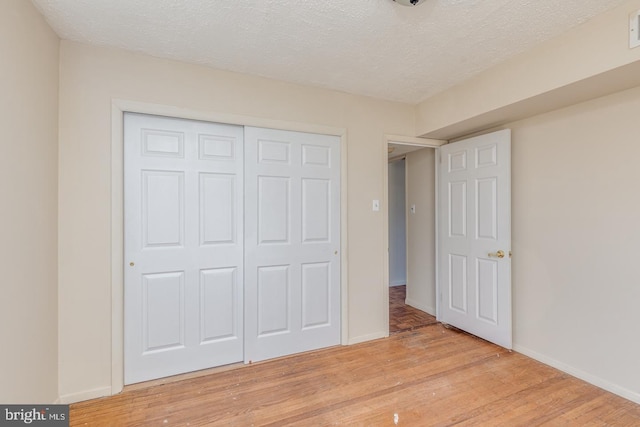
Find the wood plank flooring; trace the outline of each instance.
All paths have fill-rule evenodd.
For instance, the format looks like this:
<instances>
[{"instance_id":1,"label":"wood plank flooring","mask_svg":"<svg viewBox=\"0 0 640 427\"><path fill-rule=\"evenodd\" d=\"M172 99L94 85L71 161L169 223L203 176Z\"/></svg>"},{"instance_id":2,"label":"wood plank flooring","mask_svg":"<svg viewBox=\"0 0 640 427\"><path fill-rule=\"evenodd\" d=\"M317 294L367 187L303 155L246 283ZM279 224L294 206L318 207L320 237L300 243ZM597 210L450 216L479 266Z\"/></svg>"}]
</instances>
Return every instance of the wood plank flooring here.
<instances>
[{"instance_id":1,"label":"wood plank flooring","mask_svg":"<svg viewBox=\"0 0 640 427\"><path fill-rule=\"evenodd\" d=\"M393 426L396 414L398 426L640 426L640 406L595 387L517 353L508 351L467 334L435 324L410 331L398 333L389 338L350 346L332 348L260 363L164 384L130 387L116 396L71 405L70 426L326 426L333 425L356 426Z\"/></svg>"},{"instance_id":2,"label":"wood plank flooring","mask_svg":"<svg viewBox=\"0 0 640 427\"><path fill-rule=\"evenodd\" d=\"M437 323L435 317L415 308L405 304L406 294L406 285L400 286L393 286L389 288L389 308L390 312L389 317L389 330L390 334L411 330Z\"/></svg>"}]
</instances>

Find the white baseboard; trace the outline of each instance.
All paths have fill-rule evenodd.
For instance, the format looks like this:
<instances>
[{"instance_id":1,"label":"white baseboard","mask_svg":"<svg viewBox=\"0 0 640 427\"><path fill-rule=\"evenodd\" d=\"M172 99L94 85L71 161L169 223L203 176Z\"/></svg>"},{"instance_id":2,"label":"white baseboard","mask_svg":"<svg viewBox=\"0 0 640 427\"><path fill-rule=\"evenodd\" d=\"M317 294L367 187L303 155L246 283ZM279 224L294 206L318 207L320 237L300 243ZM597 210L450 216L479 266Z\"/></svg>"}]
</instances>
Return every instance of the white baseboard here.
<instances>
[{"instance_id":1,"label":"white baseboard","mask_svg":"<svg viewBox=\"0 0 640 427\"><path fill-rule=\"evenodd\" d=\"M108 387L103 387L90 390L62 395L59 398L59 402L63 404L67 404L74 403L78 402L112 395L112 390L110 386Z\"/></svg>"},{"instance_id":2,"label":"white baseboard","mask_svg":"<svg viewBox=\"0 0 640 427\"><path fill-rule=\"evenodd\" d=\"M351 345L360 343L377 339L386 338L389 336L388 333L382 332L378 332L376 333L370 334L352 338L351 337L348 341L348 345Z\"/></svg>"},{"instance_id":3,"label":"white baseboard","mask_svg":"<svg viewBox=\"0 0 640 427\"><path fill-rule=\"evenodd\" d=\"M434 316L436 312L434 307L428 306L416 300L413 300L409 298L405 299L405 304L418 309L427 313Z\"/></svg>"},{"instance_id":4,"label":"white baseboard","mask_svg":"<svg viewBox=\"0 0 640 427\"><path fill-rule=\"evenodd\" d=\"M627 399L635 403L640 404L640 393L632 391L589 373L576 368L572 366L536 352L520 345L514 344L513 350L522 354L573 376L598 387L605 390Z\"/></svg>"}]
</instances>

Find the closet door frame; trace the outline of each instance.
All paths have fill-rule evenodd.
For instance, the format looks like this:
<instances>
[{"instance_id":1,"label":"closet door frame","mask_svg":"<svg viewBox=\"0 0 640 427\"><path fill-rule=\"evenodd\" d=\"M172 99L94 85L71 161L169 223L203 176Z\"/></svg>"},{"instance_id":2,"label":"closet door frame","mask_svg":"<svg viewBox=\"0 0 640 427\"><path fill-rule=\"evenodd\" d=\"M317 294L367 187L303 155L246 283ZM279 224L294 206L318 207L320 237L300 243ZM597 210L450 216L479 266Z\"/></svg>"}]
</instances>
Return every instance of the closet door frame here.
<instances>
[{"instance_id":1,"label":"closet door frame","mask_svg":"<svg viewBox=\"0 0 640 427\"><path fill-rule=\"evenodd\" d=\"M111 293L112 309L111 316L112 348L111 363L112 369L111 394L122 392L124 385L124 220L124 113L128 112L204 121L243 126L250 126L331 135L340 137L340 171L341 177L340 186L341 270L340 274L341 312L341 345L348 345L348 266L347 255L348 251L347 204L347 132L345 128L332 127L312 124L266 119L249 116L224 114L194 110L171 106L118 99L113 99L111 107L111 264Z\"/></svg>"}]
</instances>

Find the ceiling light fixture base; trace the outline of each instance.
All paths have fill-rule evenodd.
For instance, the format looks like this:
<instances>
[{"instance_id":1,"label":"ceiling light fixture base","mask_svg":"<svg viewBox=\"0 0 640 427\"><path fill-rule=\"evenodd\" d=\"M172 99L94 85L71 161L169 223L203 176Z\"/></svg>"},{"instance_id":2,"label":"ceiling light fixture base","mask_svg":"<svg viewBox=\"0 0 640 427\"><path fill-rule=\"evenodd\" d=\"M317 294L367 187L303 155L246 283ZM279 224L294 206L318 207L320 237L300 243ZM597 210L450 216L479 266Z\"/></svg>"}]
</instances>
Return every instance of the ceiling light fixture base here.
<instances>
[{"instance_id":1,"label":"ceiling light fixture base","mask_svg":"<svg viewBox=\"0 0 640 427\"><path fill-rule=\"evenodd\" d=\"M395 2L404 6L416 6L421 4L425 2L427 0L392 0Z\"/></svg>"}]
</instances>

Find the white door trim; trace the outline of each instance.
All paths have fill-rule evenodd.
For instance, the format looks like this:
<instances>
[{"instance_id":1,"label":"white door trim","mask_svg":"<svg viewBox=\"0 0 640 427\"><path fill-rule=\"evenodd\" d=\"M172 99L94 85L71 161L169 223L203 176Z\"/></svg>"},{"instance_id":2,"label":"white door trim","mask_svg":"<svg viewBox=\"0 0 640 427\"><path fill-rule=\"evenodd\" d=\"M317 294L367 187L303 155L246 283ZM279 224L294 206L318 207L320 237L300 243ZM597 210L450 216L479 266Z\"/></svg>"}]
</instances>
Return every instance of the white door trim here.
<instances>
[{"instance_id":1,"label":"white door trim","mask_svg":"<svg viewBox=\"0 0 640 427\"><path fill-rule=\"evenodd\" d=\"M345 346L348 342L348 253L347 194L348 189L347 174L347 130L343 128L280 120L267 119L256 117L195 110L172 106L119 99L113 99L111 109L111 285L111 319L112 331L111 342L112 346L111 363L111 394L117 394L124 389L124 199L123 195L124 181L124 123L123 116L124 112L131 112L221 123L271 128L277 129L339 136L341 140L341 261L341 343Z\"/></svg>"},{"instance_id":2,"label":"white door trim","mask_svg":"<svg viewBox=\"0 0 640 427\"><path fill-rule=\"evenodd\" d=\"M389 292L388 288L389 280L389 255L388 251L389 245L389 227L388 204L389 197L388 190L388 147L390 143L404 145L417 146L436 149L436 153L438 152L437 148L448 142L444 140L429 139L395 135L385 135L381 144L382 150L382 157L381 168L383 180L382 206L383 224L383 258L382 262L383 268L383 278L380 290L382 293L385 304L384 318L386 331L384 337L389 337L389 312L388 308L389 302ZM436 211L436 240L437 238L437 179L436 182L436 204L434 208ZM436 248L436 262L437 260L437 246ZM436 180L437 178L437 169L436 171Z\"/></svg>"}]
</instances>

